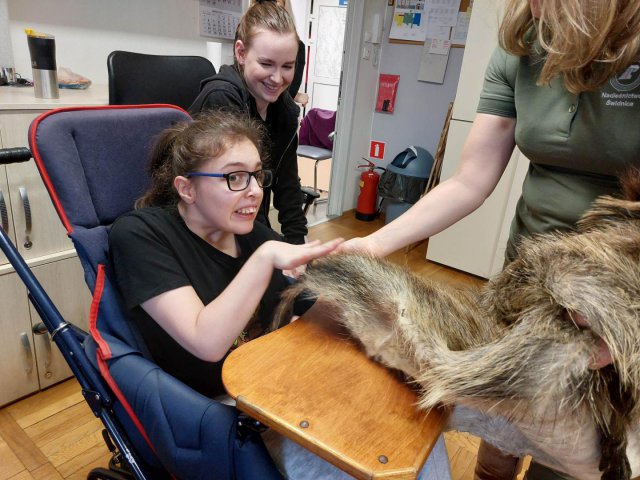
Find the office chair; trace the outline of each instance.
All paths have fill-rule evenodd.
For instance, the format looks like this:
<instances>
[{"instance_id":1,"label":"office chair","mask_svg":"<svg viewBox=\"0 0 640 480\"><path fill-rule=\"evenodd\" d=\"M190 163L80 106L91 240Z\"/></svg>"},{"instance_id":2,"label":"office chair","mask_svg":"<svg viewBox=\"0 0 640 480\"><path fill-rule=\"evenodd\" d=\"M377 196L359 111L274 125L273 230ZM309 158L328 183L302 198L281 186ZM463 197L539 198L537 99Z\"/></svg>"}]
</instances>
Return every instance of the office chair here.
<instances>
[{"instance_id":1,"label":"office chair","mask_svg":"<svg viewBox=\"0 0 640 480\"><path fill-rule=\"evenodd\" d=\"M200 82L216 73L214 66L205 58L197 56L157 55L144 54L125 51L114 51L109 54L107 62L109 89L109 105L156 104L160 103L176 105L187 110L200 91Z\"/></svg>"},{"instance_id":2,"label":"office chair","mask_svg":"<svg viewBox=\"0 0 640 480\"><path fill-rule=\"evenodd\" d=\"M333 137L335 128L336 112L312 107L302 120L299 132L299 145L297 151L298 157L308 158L314 161L314 178L313 189L318 195L322 192L318 189L317 180L317 176L318 164L322 161L332 158L333 154ZM314 201L317 203L326 199L320 200L319 198Z\"/></svg>"},{"instance_id":3,"label":"office chair","mask_svg":"<svg viewBox=\"0 0 640 480\"><path fill-rule=\"evenodd\" d=\"M60 218L73 242L84 269L86 282L94 293L89 323L91 336L84 341L84 356L108 386L111 402L106 406L118 419L117 432L129 439L131 449L141 460L141 470L128 477L107 476L107 472L98 472L92 478L184 478L195 479L226 478L251 479L256 478L281 479L257 433L245 430L242 425L251 424L241 418L236 410L205 397L166 373L153 363L144 344L127 319L108 271L108 232L111 224L117 217L133 208L134 201L146 190L149 181L146 169L148 153L157 134L177 122L191 121L189 115L179 108L165 105L144 105L139 107L121 106L68 108L49 111L33 121L29 134L30 146L38 168Z\"/></svg>"}]
</instances>

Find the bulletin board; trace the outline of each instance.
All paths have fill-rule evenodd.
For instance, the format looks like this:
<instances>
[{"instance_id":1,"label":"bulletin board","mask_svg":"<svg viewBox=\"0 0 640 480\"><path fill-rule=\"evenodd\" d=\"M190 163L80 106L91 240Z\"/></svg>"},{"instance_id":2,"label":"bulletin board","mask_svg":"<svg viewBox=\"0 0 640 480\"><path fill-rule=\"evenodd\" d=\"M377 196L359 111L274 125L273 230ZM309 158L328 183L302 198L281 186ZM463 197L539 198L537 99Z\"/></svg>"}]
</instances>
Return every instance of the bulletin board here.
<instances>
[{"instance_id":1,"label":"bulletin board","mask_svg":"<svg viewBox=\"0 0 640 480\"><path fill-rule=\"evenodd\" d=\"M390 35L389 43L403 44L416 45L424 45L425 42L421 40L420 41L416 40L403 39L393 38ZM466 12L472 4L474 0L460 0L459 12ZM464 44L455 42L450 46L453 48L464 48ZM390 0L388 5L392 5L392 0Z\"/></svg>"}]
</instances>

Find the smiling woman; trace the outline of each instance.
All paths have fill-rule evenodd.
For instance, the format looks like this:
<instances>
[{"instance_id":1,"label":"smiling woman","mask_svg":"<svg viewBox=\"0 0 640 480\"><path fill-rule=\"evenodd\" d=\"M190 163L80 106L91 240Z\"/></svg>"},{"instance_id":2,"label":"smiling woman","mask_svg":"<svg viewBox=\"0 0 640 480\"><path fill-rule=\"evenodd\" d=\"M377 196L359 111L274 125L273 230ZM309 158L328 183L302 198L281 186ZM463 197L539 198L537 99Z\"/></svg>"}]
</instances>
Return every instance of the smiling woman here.
<instances>
[{"instance_id":1,"label":"smiling woman","mask_svg":"<svg viewBox=\"0 0 640 480\"><path fill-rule=\"evenodd\" d=\"M268 215L273 190L273 203L278 212L278 219L286 242L297 244L304 243L307 232L306 221L302 208L302 193L298 173L296 149L298 141L297 134L299 110L288 91L294 77L299 40L293 20L284 8L273 1L261 1L253 4L243 16L237 29L234 47L235 61L233 66L223 64L217 75L203 81L201 92L189 110L192 114L215 108L225 107L246 113L265 127L269 137L270 148L267 155L271 163L274 177L272 187L265 187L263 200L258 211L258 220L270 227Z\"/></svg>"}]
</instances>

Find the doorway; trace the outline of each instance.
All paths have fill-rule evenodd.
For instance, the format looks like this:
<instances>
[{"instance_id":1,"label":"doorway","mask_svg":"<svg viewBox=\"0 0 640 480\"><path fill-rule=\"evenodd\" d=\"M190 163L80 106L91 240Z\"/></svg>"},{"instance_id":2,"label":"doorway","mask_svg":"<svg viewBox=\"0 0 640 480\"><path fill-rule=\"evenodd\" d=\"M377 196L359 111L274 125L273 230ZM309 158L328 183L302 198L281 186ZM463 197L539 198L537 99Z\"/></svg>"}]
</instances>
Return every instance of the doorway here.
<instances>
[{"instance_id":1,"label":"doorway","mask_svg":"<svg viewBox=\"0 0 640 480\"><path fill-rule=\"evenodd\" d=\"M301 90L309 96L309 102L303 111L303 115L312 108L319 108L336 112L339 107L340 87L344 48L344 42L348 9L346 0L307 0L307 18L306 27L301 36L307 48L305 70ZM307 217L310 226L327 220L327 207L332 166L332 159L323 160L315 166L315 161L308 158L298 157L298 166L302 184L307 187L316 184L322 198L309 211Z\"/></svg>"},{"instance_id":2,"label":"doorway","mask_svg":"<svg viewBox=\"0 0 640 480\"><path fill-rule=\"evenodd\" d=\"M337 111L344 49L344 40L347 12L346 1L343 5L337 0L312 0L310 4L307 46L306 82L305 83L306 91L309 96L309 108L319 108Z\"/></svg>"}]
</instances>

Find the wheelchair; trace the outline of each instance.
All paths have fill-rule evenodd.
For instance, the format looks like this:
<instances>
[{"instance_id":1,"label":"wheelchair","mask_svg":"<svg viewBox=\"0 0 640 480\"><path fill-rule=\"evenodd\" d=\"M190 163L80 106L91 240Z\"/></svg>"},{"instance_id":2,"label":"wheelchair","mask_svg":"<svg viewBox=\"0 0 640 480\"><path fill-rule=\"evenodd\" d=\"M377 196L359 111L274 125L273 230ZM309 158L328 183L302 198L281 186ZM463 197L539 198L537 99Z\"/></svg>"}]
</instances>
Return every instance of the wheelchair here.
<instances>
[{"instance_id":1,"label":"wheelchair","mask_svg":"<svg viewBox=\"0 0 640 480\"><path fill-rule=\"evenodd\" d=\"M0 247L27 288L29 298L81 386L83 395L92 412L104 423L103 436L113 455L108 467L92 469L87 478L108 480L181 478L188 479L282 479L259 436L260 425L229 406L221 404L196 392L155 365L139 336L127 320L108 271L108 234L111 223L120 215L132 209L134 202L146 189L149 181L146 169L148 154L156 135L176 122L190 121L189 115L181 108L170 105L124 106L64 108L47 112L35 119L29 130L30 148L0 149L0 164L28 161L33 157L61 221L73 243L84 271L85 281L93 293L88 333L65 321L5 232L0 227Z\"/></svg>"}]
</instances>

